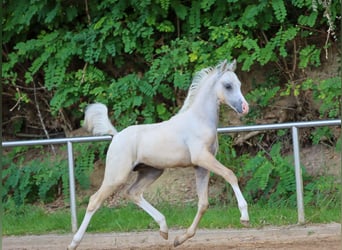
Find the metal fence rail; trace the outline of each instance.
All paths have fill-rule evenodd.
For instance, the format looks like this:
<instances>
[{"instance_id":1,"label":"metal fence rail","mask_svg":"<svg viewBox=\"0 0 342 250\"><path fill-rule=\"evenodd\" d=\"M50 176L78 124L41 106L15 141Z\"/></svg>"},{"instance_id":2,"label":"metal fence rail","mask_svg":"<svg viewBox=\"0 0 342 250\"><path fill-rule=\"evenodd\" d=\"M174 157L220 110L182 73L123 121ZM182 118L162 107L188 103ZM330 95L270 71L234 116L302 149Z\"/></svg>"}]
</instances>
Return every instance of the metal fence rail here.
<instances>
[{"instance_id":1,"label":"metal fence rail","mask_svg":"<svg viewBox=\"0 0 342 250\"><path fill-rule=\"evenodd\" d=\"M296 122L290 123L271 124L259 125L242 126L218 128L218 133L232 133L237 132L260 131L287 129L291 129L293 142L293 148L295 171L297 200L298 222L301 224L305 222L303 195L303 190L302 175L300 165L299 145L298 134L298 128L310 127L333 126L341 126L341 120L324 120L322 121ZM2 147L30 146L35 145L65 144L67 145L69 176L70 199L71 221L72 233L77 231L76 197L75 187L74 166L73 150L72 145L74 143L80 143L111 140L112 136L107 135L107 136L76 137L70 138L46 139L39 140L13 141L2 142Z\"/></svg>"}]
</instances>

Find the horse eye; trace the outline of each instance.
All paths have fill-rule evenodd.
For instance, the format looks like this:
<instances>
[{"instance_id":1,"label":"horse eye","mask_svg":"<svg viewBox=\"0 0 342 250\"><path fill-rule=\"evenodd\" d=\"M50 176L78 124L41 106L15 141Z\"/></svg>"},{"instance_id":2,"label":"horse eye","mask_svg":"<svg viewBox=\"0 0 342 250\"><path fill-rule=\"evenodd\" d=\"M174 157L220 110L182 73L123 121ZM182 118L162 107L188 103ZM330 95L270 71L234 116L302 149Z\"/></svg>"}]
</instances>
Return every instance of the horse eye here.
<instances>
[{"instance_id":1,"label":"horse eye","mask_svg":"<svg viewBox=\"0 0 342 250\"><path fill-rule=\"evenodd\" d=\"M227 90L231 90L233 88L232 84L229 83L225 85L225 87Z\"/></svg>"}]
</instances>

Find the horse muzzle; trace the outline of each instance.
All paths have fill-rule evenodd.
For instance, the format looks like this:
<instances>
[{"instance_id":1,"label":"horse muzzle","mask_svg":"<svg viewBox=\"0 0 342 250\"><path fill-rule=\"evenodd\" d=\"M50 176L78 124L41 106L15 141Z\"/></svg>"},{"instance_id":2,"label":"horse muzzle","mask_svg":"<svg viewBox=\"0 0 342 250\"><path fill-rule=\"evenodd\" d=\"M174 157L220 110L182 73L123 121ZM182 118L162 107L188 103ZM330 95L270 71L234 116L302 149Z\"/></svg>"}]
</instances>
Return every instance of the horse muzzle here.
<instances>
[{"instance_id":1,"label":"horse muzzle","mask_svg":"<svg viewBox=\"0 0 342 250\"><path fill-rule=\"evenodd\" d=\"M244 115L248 113L249 111L249 106L247 102L245 101L243 101L242 104L242 114L244 114Z\"/></svg>"},{"instance_id":2,"label":"horse muzzle","mask_svg":"<svg viewBox=\"0 0 342 250\"><path fill-rule=\"evenodd\" d=\"M238 102L232 104L231 107L239 114L245 115L246 114L249 112L249 106L247 102L242 100Z\"/></svg>"}]
</instances>

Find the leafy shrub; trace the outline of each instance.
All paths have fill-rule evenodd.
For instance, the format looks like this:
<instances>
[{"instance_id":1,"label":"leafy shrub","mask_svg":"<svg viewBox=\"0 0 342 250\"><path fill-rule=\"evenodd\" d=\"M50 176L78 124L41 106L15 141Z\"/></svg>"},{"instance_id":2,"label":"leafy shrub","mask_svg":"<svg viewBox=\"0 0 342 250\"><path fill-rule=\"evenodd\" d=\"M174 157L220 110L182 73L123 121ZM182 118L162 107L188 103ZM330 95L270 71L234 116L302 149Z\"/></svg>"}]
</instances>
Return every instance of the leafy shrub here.
<instances>
[{"instance_id":1,"label":"leafy shrub","mask_svg":"<svg viewBox=\"0 0 342 250\"><path fill-rule=\"evenodd\" d=\"M275 143L268 152L265 150L259 151L255 154L250 153L239 156L238 157L234 149L231 137L223 134L220 138L220 148L217 157L221 162L233 170L240 181L240 186L249 204L266 204L277 207L282 206L296 206L296 181L293 161L292 157L284 157L282 152L283 146L281 142ZM320 206L324 205L329 206L335 206L339 204L340 200L340 186L335 177L327 175L317 176L310 176L304 167L301 168L303 182L305 205ZM226 197L224 200L215 202L226 202Z\"/></svg>"},{"instance_id":2,"label":"leafy shrub","mask_svg":"<svg viewBox=\"0 0 342 250\"><path fill-rule=\"evenodd\" d=\"M296 0L292 1L279 0L269 3L261 1L257 3L246 1L209 1L195 2L173 1L145 1L131 2L121 1L102 1L99 5L96 1L45 3L47 1L14 3L10 1L4 3L3 36L4 52L2 72L4 79L4 89L17 94L12 101L24 104L35 104L35 99L29 89L41 85L40 91L45 100L39 103L52 113L55 119L66 122L65 115L76 118L71 127L77 126L82 115L81 110L88 102L101 101L114 109L112 115L118 127L124 127L136 123L145 123L167 119L177 110L191 79L192 73L201 68L216 64L219 60L237 58L243 71L249 71L254 64L269 65L278 70L278 74L286 78L280 85L287 84L302 78L301 74L306 68L320 66L322 53L327 53L326 48L335 43L335 38L339 23L335 21L340 11L340 4L336 1L325 2ZM326 37L317 39L317 32L309 32L315 29L326 29Z\"/></svg>"},{"instance_id":3,"label":"leafy shrub","mask_svg":"<svg viewBox=\"0 0 342 250\"><path fill-rule=\"evenodd\" d=\"M28 116L27 107L41 107L50 125L49 131L63 127L76 128L83 116L83 108L90 102L102 102L108 105L111 117L118 129L137 123L149 123L167 119L178 110L195 70L214 65L220 60L237 58L241 71L252 71L254 66L259 65L274 69L277 80L254 86L249 98L257 103L260 110L271 104L280 92L298 97L312 91L315 99L321 102L320 113L322 117L335 118L340 115L341 95L341 80L336 75L317 84L305 75L306 70L320 66L328 52L327 48L339 45L336 36L340 23L336 21L341 12L340 1L325 1L281 0L252 2L248 0L207 1L125 1L59 1L55 3L46 1L5 1L3 11L3 62L2 73L6 97L15 111L20 112L25 118L15 118L11 127L2 131L14 131L12 135L25 130L25 126L38 120ZM52 191L62 180L64 193L68 192L65 174L66 169L64 161L59 162L59 167L53 168L47 163L27 163L20 159L16 164L10 158L4 157L3 183L5 188L2 198L14 197L17 204L35 200L37 196L47 201ZM234 161L235 166L247 165L246 174L252 177L246 184L250 199L276 199L283 196L293 198L292 182L282 182L288 180L292 170L279 153L279 145L275 144L269 154L262 152L248 160L246 156ZM87 178L93 161L103 153L105 146L98 151L90 146L79 146L76 161L76 178L82 187L89 185ZM230 160L236 159L231 139L221 140L222 144L226 143ZM323 130L314 141L319 141L318 137L327 136L328 132ZM251 123L258 114L252 113ZM43 164L50 172L43 171ZM258 162L258 169L252 162Z\"/></svg>"},{"instance_id":4,"label":"leafy shrub","mask_svg":"<svg viewBox=\"0 0 342 250\"><path fill-rule=\"evenodd\" d=\"M3 168L2 175L2 201L6 204L13 204L18 207L29 203L33 203L38 201L45 202L51 202L59 196L63 195L67 201L69 197L69 173L67 160L62 157L58 157L47 154L44 150L36 155L44 155L44 160L37 159L24 161L24 158L20 157L16 161L14 155L20 151L17 150L23 150L23 147L19 147L2 157L2 164ZM92 144L74 144L75 179L80 188L87 189L91 186L89 178L90 174L93 169L95 159L103 158L109 143L104 142L97 143L95 148ZM60 150L66 150L64 146Z\"/></svg>"},{"instance_id":5,"label":"leafy shrub","mask_svg":"<svg viewBox=\"0 0 342 250\"><path fill-rule=\"evenodd\" d=\"M335 206L341 203L341 187L340 183L336 182L336 178L334 176L330 176L322 175L315 178L309 182L304 186L304 200L305 204L310 205L329 208L330 207Z\"/></svg>"},{"instance_id":6,"label":"leafy shrub","mask_svg":"<svg viewBox=\"0 0 342 250\"><path fill-rule=\"evenodd\" d=\"M245 163L243 171L244 175L249 176L245 187L245 191L247 195L247 199L255 201L265 202L276 205L282 203L289 205L295 205L295 192L296 194L294 167L290 160L281 155L281 143L275 143L269 153L262 151L258 152L256 156L249 158Z\"/></svg>"},{"instance_id":7,"label":"leafy shrub","mask_svg":"<svg viewBox=\"0 0 342 250\"><path fill-rule=\"evenodd\" d=\"M2 159L2 164L4 168L2 172L2 181L3 185L2 194L2 200L5 204L12 200L17 207L26 203L31 203L40 200L44 202L51 201L57 197L58 191L57 189L61 180L63 184L62 187L64 192L67 192L68 182L68 170L66 161L59 159L53 159L53 166L50 159L45 161L35 160L24 163L22 158L17 162L13 162L11 157L5 156Z\"/></svg>"}]
</instances>

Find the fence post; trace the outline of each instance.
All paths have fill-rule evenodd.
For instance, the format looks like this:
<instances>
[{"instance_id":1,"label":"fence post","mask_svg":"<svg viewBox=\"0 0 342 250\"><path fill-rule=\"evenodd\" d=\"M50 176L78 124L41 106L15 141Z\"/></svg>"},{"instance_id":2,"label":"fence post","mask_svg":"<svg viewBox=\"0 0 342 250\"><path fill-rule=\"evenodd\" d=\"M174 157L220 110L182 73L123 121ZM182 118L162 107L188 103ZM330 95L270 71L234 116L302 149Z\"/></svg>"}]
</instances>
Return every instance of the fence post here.
<instances>
[{"instance_id":1,"label":"fence post","mask_svg":"<svg viewBox=\"0 0 342 250\"><path fill-rule=\"evenodd\" d=\"M302 173L300 165L299 143L298 136L298 131L297 127L293 126L292 129L293 148L294 154L295 174L296 182L297 202L298 219L298 223L301 224L305 223L304 207L303 196L303 188Z\"/></svg>"},{"instance_id":2,"label":"fence post","mask_svg":"<svg viewBox=\"0 0 342 250\"><path fill-rule=\"evenodd\" d=\"M72 231L74 234L77 230L78 224L77 226L77 221L76 202L75 185L74 166L73 153L72 142L68 141L67 143L68 157L69 177L70 198L71 220L72 227Z\"/></svg>"}]
</instances>

